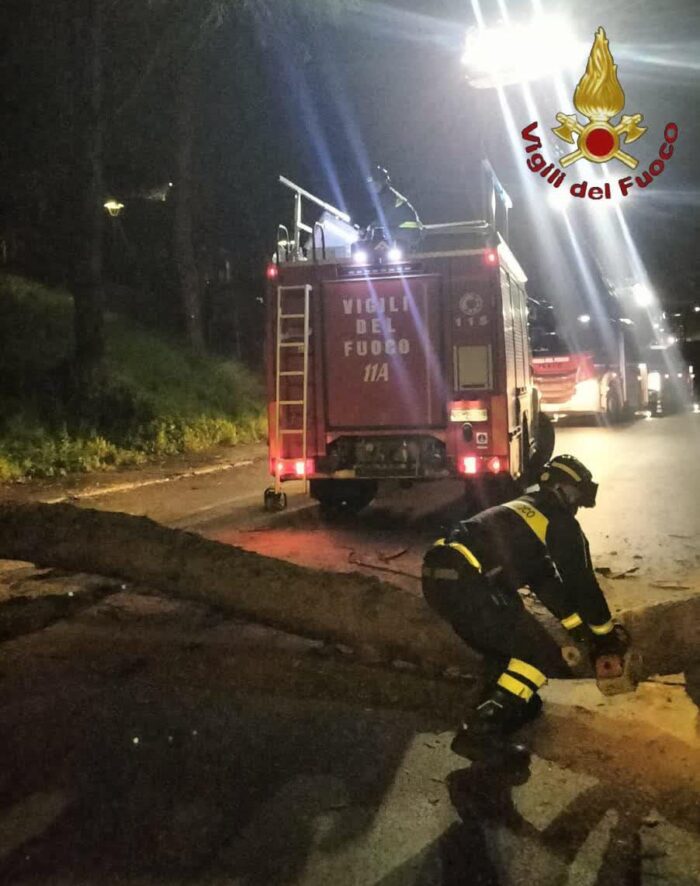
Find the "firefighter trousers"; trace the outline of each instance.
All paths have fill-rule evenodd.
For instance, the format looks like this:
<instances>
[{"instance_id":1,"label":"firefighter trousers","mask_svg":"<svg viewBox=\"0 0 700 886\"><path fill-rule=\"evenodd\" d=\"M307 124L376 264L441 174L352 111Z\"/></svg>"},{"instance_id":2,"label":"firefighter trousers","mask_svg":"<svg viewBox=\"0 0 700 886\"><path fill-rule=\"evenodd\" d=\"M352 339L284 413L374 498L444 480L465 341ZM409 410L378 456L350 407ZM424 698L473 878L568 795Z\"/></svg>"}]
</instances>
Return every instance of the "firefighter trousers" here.
<instances>
[{"instance_id":1,"label":"firefighter trousers","mask_svg":"<svg viewBox=\"0 0 700 886\"><path fill-rule=\"evenodd\" d=\"M535 633L532 628L532 620L517 592L496 582L491 582L475 570L470 570L460 581L432 583L424 587L424 595L427 602L436 613L449 623L460 638L469 646L484 656L489 678L495 679L506 667L511 658L519 659L543 670L547 666Z\"/></svg>"}]
</instances>

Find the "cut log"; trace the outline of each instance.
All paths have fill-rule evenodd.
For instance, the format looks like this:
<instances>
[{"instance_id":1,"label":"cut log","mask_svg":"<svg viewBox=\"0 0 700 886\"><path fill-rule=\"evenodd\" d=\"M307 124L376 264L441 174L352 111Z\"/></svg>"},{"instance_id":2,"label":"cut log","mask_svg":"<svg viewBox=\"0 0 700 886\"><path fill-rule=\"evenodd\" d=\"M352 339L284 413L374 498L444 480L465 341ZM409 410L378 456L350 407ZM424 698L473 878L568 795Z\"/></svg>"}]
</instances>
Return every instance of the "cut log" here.
<instances>
[{"instance_id":1,"label":"cut log","mask_svg":"<svg viewBox=\"0 0 700 886\"><path fill-rule=\"evenodd\" d=\"M351 646L360 659L376 661L404 660L434 671L456 666L462 671L474 674L482 672L481 656L464 645L420 598L369 575L321 572L165 527L143 517L80 508L67 504L0 504L0 557L121 579L151 587L172 596L202 602L230 614L299 635ZM644 674L678 672L700 658L700 596L624 611L619 617L631 631L635 646L644 655ZM567 675L558 646L550 634L532 619L540 649L546 656L548 677Z\"/></svg>"},{"instance_id":2,"label":"cut log","mask_svg":"<svg viewBox=\"0 0 700 886\"><path fill-rule=\"evenodd\" d=\"M346 644L384 660L399 658L440 669L457 664L466 671L480 671L480 656L472 652L431 612L422 599L370 576L316 571L206 539L191 533L162 526L147 518L81 508L66 504L33 503L0 505L0 556L127 580L179 597L204 602L228 613L300 635Z\"/></svg>"}]
</instances>

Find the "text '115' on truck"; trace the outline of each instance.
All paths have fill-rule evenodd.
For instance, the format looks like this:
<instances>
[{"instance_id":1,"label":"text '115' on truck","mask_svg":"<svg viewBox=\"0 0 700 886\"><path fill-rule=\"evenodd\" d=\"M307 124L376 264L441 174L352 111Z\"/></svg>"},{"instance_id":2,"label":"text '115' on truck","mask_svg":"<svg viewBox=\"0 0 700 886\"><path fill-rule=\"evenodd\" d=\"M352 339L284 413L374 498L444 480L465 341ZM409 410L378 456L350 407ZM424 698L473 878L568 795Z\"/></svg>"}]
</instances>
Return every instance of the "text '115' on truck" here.
<instances>
[{"instance_id":1,"label":"text '115' on truck","mask_svg":"<svg viewBox=\"0 0 700 886\"><path fill-rule=\"evenodd\" d=\"M547 460L554 446L553 429L540 411L531 376L524 272L493 224L483 221L425 225L409 251L389 237L362 237L347 215L282 178L295 194L295 221L291 232L283 225L278 230L278 252L267 272L266 319L266 357L269 400L269 468L275 482L264 494L267 509L281 509L287 504L282 484L293 479L308 481L311 495L329 509L359 510L373 499L382 480L398 480L408 483L454 477L473 485L525 479ZM302 222L302 200L321 208L321 218L312 226Z\"/></svg>"}]
</instances>

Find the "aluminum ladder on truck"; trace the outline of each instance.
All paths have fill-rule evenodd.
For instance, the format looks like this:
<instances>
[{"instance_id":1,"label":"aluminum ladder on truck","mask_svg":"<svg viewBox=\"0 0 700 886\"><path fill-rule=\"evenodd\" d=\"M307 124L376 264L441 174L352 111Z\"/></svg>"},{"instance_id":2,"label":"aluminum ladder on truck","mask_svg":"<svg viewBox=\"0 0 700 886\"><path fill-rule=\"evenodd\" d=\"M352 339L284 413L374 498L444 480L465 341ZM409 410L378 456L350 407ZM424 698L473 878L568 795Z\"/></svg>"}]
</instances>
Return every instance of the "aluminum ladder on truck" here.
<instances>
[{"instance_id":1,"label":"aluminum ladder on truck","mask_svg":"<svg viewBox=\"0 0 700 886\"><path fill-rule=\"evenodd\" d=\"M308 493L307 465L308 409L308 373L310 297L312 286L308 284L277 286L277 306L275 373L275 415L274 434L275 446L274 469L274 488L265 498L266 508L278 511L286 507L286 494L282 492L282 471L280 467L290 458L285 451L285 437L301 436L301 453L293 456L296 476L304 482L303 493ZM301 407L302 420L301 427L290 427L285 420L286 410L291 407ZM293 399L285 391L290 387L288 381L293 378L301 379L301 397ZM289 320L298 324L302 321L302 337L288 338L286 330ZM302 368L289 369L286 354L292 353L290 349L296 349L295 356L302 356ZM303 292L303 311L289 309L286 305L290 301L300 301L299 297ZM297 469L300 462L303 470Z\"/></svg>"}]
</instances>

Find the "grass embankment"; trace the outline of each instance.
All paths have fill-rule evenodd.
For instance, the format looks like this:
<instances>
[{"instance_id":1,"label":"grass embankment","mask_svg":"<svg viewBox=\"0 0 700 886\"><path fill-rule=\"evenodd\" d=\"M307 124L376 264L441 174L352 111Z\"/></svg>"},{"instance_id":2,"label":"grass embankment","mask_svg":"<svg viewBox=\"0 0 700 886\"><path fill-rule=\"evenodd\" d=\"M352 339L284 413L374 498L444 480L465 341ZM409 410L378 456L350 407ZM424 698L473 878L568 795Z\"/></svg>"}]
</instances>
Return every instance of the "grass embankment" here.
<instances>
[{"instance_id":1,"label":"grass embankment","mask_svg":"<svg viewBox=\"0 0 700 886\"><path fill-rule=\"evenodd\" d=\"M266 434L261 383L249 370L233 361L197 356L180 345L111 315L107 317L105 378L87 396L74 393L66 366L73 350L72 300L68 294L19 277L1 276L0 281L0 482L28 477L52 477L74 472L111 469L173 454L198 452L224 445L257 440Z\"/></svg>"}]
</instances>

